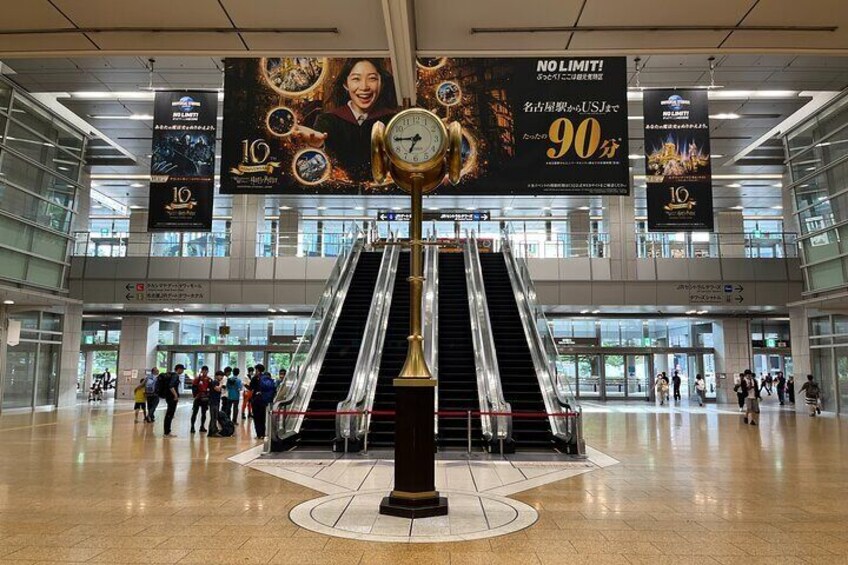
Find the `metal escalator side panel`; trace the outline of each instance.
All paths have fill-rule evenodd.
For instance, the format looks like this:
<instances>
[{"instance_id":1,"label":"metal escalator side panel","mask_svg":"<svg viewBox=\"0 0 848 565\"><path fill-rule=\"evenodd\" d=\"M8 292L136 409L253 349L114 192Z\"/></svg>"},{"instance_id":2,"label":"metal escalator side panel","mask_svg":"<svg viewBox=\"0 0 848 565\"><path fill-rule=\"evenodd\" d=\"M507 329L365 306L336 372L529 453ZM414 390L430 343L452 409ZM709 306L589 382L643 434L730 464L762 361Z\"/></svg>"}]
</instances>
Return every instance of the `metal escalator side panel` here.
<instances>
[{"instance_id":1,"label":"metal escalator side panel","mask_svg":"<svg viewBox=\"0 0 848 565\"><path fill-rule=\"evenodd\" d=\"M439 395L438 380L439 372L438 329L438 302L439 296L438 273L439 249L437 245L428 245L425 250L425 277L422 298L424 349L425 359L431 374L437 385L434 391L434 432L438 437L439 419L437 414L439 405Z\"/></svg>"},{"instance_id":2,"label":"metal escalator side panel","mask_svg":"<svg viewBox=\"0 0 848 565\"><path fill-rule=\"evenodd\" d=\"M339 440L358 441L364 436L370 423L370 417L366 415L372 409L382 355L388 318L391 307L400 251L400 245L390 245L385 248L380 266L380 273L375 286L370 308L368 321L365 328L348 396L337 405L336 434ZM352 415L348 412L360 412Z\"/></svg>"},{"instance_id":3,"label":"metal escalator side panel","mask_svg":"<svg viewBox=\"0 0 848 565\"><path fill-rule=\"evenodd\" d=\"M312 340L302 340L292 358L297 360L302 347L307 349L306 357L302 365L292 368L292 382L280 387L273 406L278 410L283 409L293 413L284 417L278 417L272 413L271 426L271 445L288 437L297 435L300 431L304 417L302 413L307 409L331 339L340 316L344 301L365 246L365 240L359 233L347 256L340 255L326 284L318 304L313 312L310 324L316 319L317 326Z\"/></svg>"}]
</instances>

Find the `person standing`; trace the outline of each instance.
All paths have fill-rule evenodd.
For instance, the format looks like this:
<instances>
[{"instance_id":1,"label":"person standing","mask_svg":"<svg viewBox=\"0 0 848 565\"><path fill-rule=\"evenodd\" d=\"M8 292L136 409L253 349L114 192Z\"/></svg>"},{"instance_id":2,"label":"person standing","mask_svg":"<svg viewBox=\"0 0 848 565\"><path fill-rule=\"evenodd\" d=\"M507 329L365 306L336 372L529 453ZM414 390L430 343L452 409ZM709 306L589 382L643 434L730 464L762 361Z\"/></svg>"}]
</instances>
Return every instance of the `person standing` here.
<instances>
[{"instance_id":1,"label":"person standing","mask_svg":"<svg viewBox=\"0 0 848 565\"><path fill-rule=\"evenodd\" d=\"M155 411L159 402L156 386L158 381L159 371L155 366L146 377L145 380L145 394L147 409L147 414L145 422L151 423L155 423Z\"/></svg>"},{"instance_id":2,"label":"person standing","mask_svg":"<svg viewBox=\"0 0 848 565\"><path fill-rule=\"evenodd\" d=\"M209 405L210 423L208 437L220 437L218 422L218 416L221 409L222 393L225 386L224 381L224 372L219 370L215 372L215 377L211 382L209 388Z\"/></svg>"},{"instance_id":3,"label":"person standing","mask_svg":"<svg viewBox=\"0 0 848 565\"><path fill-rule=\"evenodd\" d=\"M234 425L238 423L238 417L239 399L243 386L243 384L240 378L240 370L236 367L227 379L226 384L228 402L231 413L228 414L232 420Z\"/></svg>"},{"instance_id":4,"label":"person standing","mask_svg":"<svg viewBox=\"0 0 848 565\"><path fill-rule=\"evenodd\" d=\"M810 417L814 417L821 412L819 407L820 391L818 384L814 380L813 375L809 374L806 381L799 391L805 393L805 402L808 408Z\"/></svg>"},{"instance_id":5,"label":"person standing","mask_svg":"<svg viewBox=\"0 0 848 565\"><path fill-rule=\"evenodd\" d=\"M230 402L229 397L226 393L226 389L228 380L231 376L232 372L232 368L228 366L223 369L223 375L222 388L223 386L221 401L221 410L229 416L230 411L229 408Z\"/></svg>"},{"instance_id":6,"label":"person standing","mask_svg":"<svg viewBox=\"0 0 848 565\"><path fill-rule=\"evenodd\" d=\"M681 378L678 371L675 369L672 379L674 400L678 402L681 400L681 395L680 391L681 385Z\"/></svg>"},{"instance_id":7,"label":"person standing","mask_svg":"<svg viewBox=\"0 0 848 565\"><path fill-rule=\"evenodd\" d=\"M745 414L743 420L745 424L758 425L759 404L760 390L757 382L752 373L748 371L744 375L741 387L745 397Z\"/></svg>"},{"instance_id":8,"label":"person standing","mask_svg":"<svg viewBox=\"0 0 848 565\"><path fill-rule=\"evenodd\" d=\"M146 378L144 377L139 380L138 384L134 389L134 423L138 423L138 416L140 410L143 413L144 421L147 422L146 393L145 385Z\"/></svg>"},{"instance_id":9,"label":"person standing","mask_svg":"<svg viewBox=\"0 0 848 565\"><path fill-rule=\"evenodd\" d=\"M284 368L280 368L279 372L278 377L275 383L277 390L278 390L284 385L287 373L287 370Z\"/></svg>"},{"instance_id":10,"label":"person standing","mask_svg":"<svg viewBox=\"0 0 848 565\"><path fill-rule=\"evenodd\" d=\"M741 373L734 378L734 391L736 392L738 404L741 412L745 412L745 403L746 395L742 387L742 382L745 377L745 373Z\"/></svg>"},{"instance_id":11,"label":"person standing","mask_svg":"<svg viewBox=\"0 0 848 565\"><path fill-rule=\"evenodd\" d=\"M776 392L778 397L780 406L784 406L785 404L786 380L784 376L783 372L778 372L775 381Z\"/></svg>"},{"instance_id":12,"label":"person standing","mask_svg":"<svg viewBox=\"0 0 848 565\"><path fill-rule=\"evenodd\" d=\"M205 423L209 406L209 398L211 379L208 374L208 366L202 366L200 375L196 376L192 383L193 402L191 418L191 433L195 433L195 423L199 410L201 414L200 423L200 433L206 432Z\"/></svg>"},{"instance_id":13,"label":"person standing","mask_svg":"<svg viewBox=\"0 0 848 565\"><path fill-rule=\"evenodd\" d=\"M702 408L705 404L706 398L706 384L704 379L701 374L697 374L695 380L695 390L698 398L699 404Z\"/></svg>"},{"instance_id":14,"label":"person standing","mask_svg":"<svg viewBox=\"0 0 848 565\"><path fill-rule=\"evenodd\" d=\"M788 398L790 405L795 405L795 386L794 375L789 375L786 385L786 390Z\"/></svg>"},{"instance_id":15,"label":"person standing","mask_svg":"<svg viewBox=\"0 0 848 565\"><path fill-rule=\"evenodd\" d=\"M262 364L257 364L255 368L255 373L251 383L254 427L257 439L264 439L266 434L266 418L268 406L273 403L276 387L274 380Z\"/></svg>"},{"instance_id":16,"label":"person standing","mask_svg":"<svg viewBox=\"0 0 848 565\"><path fill-rule=\"evenodd\" d=\"M179 391L180 381L184 372L184 366L181 364L177 364L174 369L174 373L168 373L159 376L157 383L157 387L160 398L164 398L166 402L167 406L164 422L164 437L169 438L177 437L172 432L172 425L176 410L179 398Z\"/></svg>"},{"instance_id":17,"label":"person standing","mask_svg":"<svg viewBox=\"0 0 848 565\"><path fill-rule=\"evenodd\" d=\"M244 387L242 410L242 421L253 417L252 410L252 399L253 391L251 387L252 386L255 374L255 368L251 366L247 370L247 386Z\"/></svg>"}]
</instances>

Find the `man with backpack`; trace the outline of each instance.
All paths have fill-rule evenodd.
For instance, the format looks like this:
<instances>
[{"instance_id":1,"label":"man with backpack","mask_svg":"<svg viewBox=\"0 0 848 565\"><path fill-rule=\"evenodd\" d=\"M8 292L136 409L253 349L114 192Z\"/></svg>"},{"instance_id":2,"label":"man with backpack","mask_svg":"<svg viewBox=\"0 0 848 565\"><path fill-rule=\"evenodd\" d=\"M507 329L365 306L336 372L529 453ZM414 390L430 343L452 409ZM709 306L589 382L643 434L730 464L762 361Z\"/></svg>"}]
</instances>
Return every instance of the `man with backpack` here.
<instances>
[{"instance_id":1,"label":"man with backpack","mask_svg":"<svg viewBox=\"0 0 848 565\"><path fill-rule=\"evenodd\" d=\"M144 382L147 411L145 422L150 423L155 423L155 411L159 402L156 385L158 380L159 372L158 368L154 367L146 377Z\"/></svg>"},{"instance_id":2,"label":"man with backpack","mask_svg":"<svg viewBox=\"0 0 848 565\"><path fill-rule=\"evenodd\" d=\"M800 391L805 393L805 401L808 408L810 417L814 417L822 412L819 407L820 393L820 389L818 384L814 380L813 375L809 374L807 376L807 381L802 387Z\"/></svg>"},{"instance_id":3,"label":"man with backpack","mask_svg":"<svg viewBox=\"0 0 848 565\"><path fill-rule=\"evenodd\" d=\"M164 422L164 438L170 438L176 437L172 433L172 424L175 414L179 397L179 385L184 369L183 364L179 364L174 367L174 372L165 373L158 376L156 386L157 395L166 401L167 407Z\"/></svg>"},{"instance_id":4,"label":"man with backpack","mask_svg":"<svg viewBox=\"0 0 848 565\"><path fill-rule=\"evenodd\" d=\"M194 398L193 402L191 418L191 427L190 431L192 434L196 433L195 424L199 410L201 414L200 423L200 432L203 433L207 432L205 424L209 407L210 397L211 379L208 374L209 370L208 366L203 366L199 375L195 377L192 383L192 393Z\"/></svg>"},{"instance_id":5,"label":"man with backpack","mask_svg":"<svg viewBox=\"0 0 848 565\"><path fill-rule=\"evenodd\" d=\"M264 439L266 434L266 418L268 406L272 404L276 393L276 384L270 374L266 372L264 365L258 363L255 367L255 375L251 382L253 416L255 431L257 439Z\"/></svg>"}]
</instances>

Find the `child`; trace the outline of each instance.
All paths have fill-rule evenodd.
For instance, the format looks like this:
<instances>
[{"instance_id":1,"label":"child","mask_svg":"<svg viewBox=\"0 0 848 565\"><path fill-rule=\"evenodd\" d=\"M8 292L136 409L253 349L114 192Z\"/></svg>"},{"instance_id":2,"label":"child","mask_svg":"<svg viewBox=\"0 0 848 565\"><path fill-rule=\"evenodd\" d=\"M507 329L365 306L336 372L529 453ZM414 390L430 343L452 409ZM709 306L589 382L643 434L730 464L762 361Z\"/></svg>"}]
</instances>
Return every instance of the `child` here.
<instances>
[{"instance_id":1,"label":"child","mask_svg":"<svg viewBox=\"0 0 848 565\"><path fill-rule=\"evenodd\" d=\"M146 395L145 378L141 378L138 385L134 390L134 412L135 423L138 423L139 410L141 410L147 422Z\"/></svg>"}]
</instances>

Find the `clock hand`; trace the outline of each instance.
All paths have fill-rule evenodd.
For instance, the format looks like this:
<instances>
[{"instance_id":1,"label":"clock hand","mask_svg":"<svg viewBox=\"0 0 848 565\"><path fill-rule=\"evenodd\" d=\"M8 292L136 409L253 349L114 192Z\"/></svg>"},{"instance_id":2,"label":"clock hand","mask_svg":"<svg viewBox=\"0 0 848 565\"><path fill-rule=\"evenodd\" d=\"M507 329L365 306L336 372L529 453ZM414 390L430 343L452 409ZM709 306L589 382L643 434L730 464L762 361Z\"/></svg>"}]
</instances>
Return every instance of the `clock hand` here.
<instances>
[{"instance_id":1,"label":"clock hand","mask_svg":"<svg viewBox=\"0 0 848 565\"><path fill-rule=\"evenodd\" d=\"M397 137L398 136L394 137L395 142L396 141L411 140L414 138L412 137Z\"/></svg>"},{"instance_id":2,"label":"clock hand","mask_svg":"<svg viewBox=\"0 0 848 565\"><path fill-rule=\"evenodd\" d=\"M412 141L409 151L410 153L419 140L420 141L422 138L419 134L415 134L415 136L409 139Z\"/></svg>"}]
</instances>

